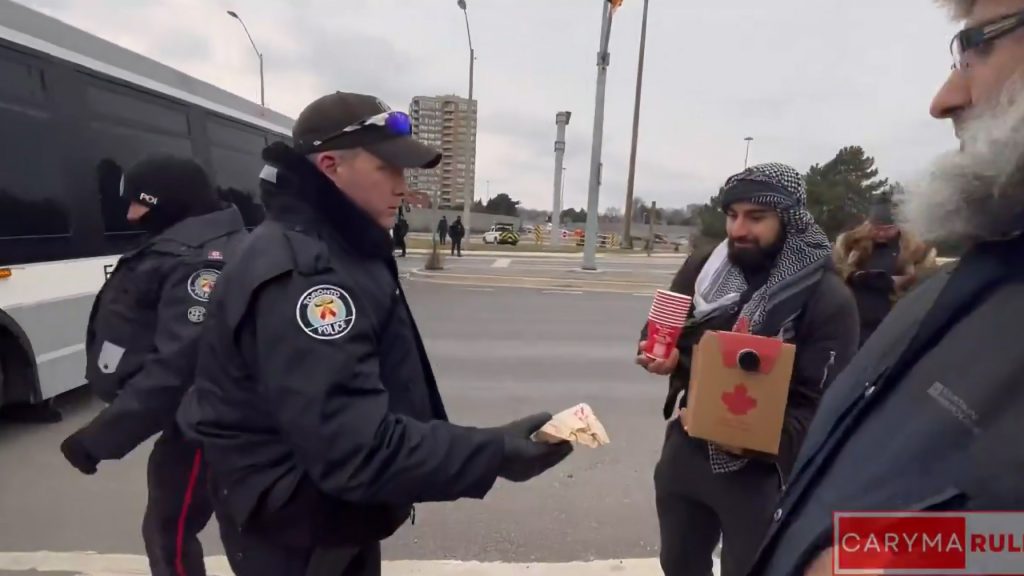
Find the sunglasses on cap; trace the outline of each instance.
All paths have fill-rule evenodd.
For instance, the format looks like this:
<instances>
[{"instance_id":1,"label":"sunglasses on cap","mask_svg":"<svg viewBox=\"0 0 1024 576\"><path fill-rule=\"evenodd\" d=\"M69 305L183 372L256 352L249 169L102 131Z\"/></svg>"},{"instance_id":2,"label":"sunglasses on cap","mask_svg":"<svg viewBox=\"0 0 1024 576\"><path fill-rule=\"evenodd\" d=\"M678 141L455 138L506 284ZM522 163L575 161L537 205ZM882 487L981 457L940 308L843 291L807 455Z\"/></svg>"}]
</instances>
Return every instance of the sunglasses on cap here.
<instances>
[{"instance_id":1,"label":"sunglasses on cap","mask_svg":"<svg viewBox=\"0 0 1024 576\"><path fill-rule=\"evenodd\" d=\"M329 141L350 133L369 127L383 127L392 135L398 137L411 137L413 132L411 119L406 113L399 111L386 111L357 122L346 127L324 138L312 141L312 146L317 147Z\"/></svg>"}]
</instances>

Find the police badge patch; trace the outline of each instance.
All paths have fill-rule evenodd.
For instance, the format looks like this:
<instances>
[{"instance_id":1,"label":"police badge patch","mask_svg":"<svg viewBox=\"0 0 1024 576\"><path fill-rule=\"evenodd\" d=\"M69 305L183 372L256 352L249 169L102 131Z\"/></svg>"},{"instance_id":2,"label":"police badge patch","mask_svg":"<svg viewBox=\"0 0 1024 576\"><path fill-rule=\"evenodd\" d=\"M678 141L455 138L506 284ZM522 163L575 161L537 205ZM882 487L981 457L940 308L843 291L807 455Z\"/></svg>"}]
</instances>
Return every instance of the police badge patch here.
<instances>
[{"instance_id":1,"label":"police badge patch","mask_svg":"<svg viewBox=\"0 0 1024 576\"><path fill-rule=\"evenodd\" d=\"M301 297L297 305L296 314L298 323L307 334L317 339L326 340L339 338L350 330L355 320L355 310L352 300L346 292L335 286L327 285L319 285L305 292Z\"/></svg>"},{"instance_id":2,"label":"police badge patch","mask_svg":"<svg viewBox=\"0 0 1024 576\"><path fill-rule=\"evenodd\" d=\"M202 323L205 319L206 315L206 311L205 307L201 306L192 306L187 312L187 316L189 321L193 323Z\"/></svg>"},{"instance_id":3,"label":"police badge patch","mask_svg":"<svg viewBox=\"0 0 1024 576\"><path fill-rule=\"evenodd\" d=\"M188 283L188 291L193 298L202 302L208 302L220 273L217 269L201 269L190 276Z\"/></svg>"}]
</instances>

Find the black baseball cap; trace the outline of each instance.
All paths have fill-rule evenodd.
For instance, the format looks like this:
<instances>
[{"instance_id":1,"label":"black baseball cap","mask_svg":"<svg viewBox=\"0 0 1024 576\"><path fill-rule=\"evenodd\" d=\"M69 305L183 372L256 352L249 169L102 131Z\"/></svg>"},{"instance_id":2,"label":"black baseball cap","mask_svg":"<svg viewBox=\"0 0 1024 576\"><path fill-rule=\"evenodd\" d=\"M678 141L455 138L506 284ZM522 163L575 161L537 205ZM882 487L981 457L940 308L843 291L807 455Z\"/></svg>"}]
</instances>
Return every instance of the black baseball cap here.
<instances>
[{"instance_id":1,"label":"black baseball cap","mask_svg":"<svg viewBox=\"0 0 1024 576\"><path fill-rule=\"evenodd\" d=\"M390 165L401 168L435 168L443 157L440 151L419 142L412 137L408 116L404 112L392 111L389 106L375 96L340 91L317 98L301 112L292 129L293 140L296 151L302 154L335 150L362 148ZM388 113L395 117L386 123L372 123L359 126L360 123Z\"/></svg>"}]
</instances>

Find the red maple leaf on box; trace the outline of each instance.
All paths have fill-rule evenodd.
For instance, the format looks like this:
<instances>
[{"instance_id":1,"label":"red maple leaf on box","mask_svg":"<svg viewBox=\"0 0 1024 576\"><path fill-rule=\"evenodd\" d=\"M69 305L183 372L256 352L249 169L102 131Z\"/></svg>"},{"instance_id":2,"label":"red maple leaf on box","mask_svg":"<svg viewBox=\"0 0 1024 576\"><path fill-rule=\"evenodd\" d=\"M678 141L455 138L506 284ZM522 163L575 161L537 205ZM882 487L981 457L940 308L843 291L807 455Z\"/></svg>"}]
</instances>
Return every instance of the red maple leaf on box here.
<instances>
[{"instance_id":1,"label":"red maple leaf on box","mask_svg":"<svg viewBox=\"0 0 1024 576\"><path fill-rule=\"evenodd\" d=\"M724 392L721 397L723 403L731 414L741 416L745 415L757 407L757 400L748 394L748 388L743 384L738 384L729 392Z\"/></svg>"}]
</instances>

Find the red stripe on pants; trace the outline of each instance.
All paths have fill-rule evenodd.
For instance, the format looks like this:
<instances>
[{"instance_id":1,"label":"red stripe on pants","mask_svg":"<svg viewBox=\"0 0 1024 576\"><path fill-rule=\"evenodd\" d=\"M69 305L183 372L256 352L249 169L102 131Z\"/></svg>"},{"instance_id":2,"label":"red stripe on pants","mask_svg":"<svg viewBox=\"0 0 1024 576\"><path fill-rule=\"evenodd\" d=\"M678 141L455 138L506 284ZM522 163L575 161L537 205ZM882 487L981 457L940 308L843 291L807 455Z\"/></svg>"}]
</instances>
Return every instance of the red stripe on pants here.
<instances>
[{"instance_id":1,"label":"red stripe on pants","mask_svg":"<svg viewBox=\"0 0 1024 576\"><path fill-rule=\"evenodd\" d=\"M184 497L178 523L176 538L175 565L178 576L188 576L185 569L183 556L184 554L184 540L187 516L193 497L202 461L202 451L197 448L194 458L187 488Z\"/></svg>"}]
</instances>

